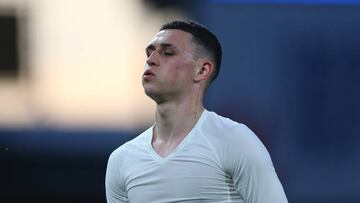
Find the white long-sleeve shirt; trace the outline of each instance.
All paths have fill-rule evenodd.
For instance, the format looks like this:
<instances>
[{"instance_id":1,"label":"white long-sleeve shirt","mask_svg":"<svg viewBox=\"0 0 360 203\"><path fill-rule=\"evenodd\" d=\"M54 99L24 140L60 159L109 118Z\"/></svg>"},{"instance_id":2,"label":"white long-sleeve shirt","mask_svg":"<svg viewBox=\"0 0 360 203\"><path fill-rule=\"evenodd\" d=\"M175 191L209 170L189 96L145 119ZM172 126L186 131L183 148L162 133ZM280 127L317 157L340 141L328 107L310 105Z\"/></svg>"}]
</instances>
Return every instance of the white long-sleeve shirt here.
<instances>
[{"instance_id":1,"label":"white long-sleeve shirt","mask_svg":"<svg viewBox=\"0 0 360 203\"><path fill-rule=\"evenodd\" d=\"M135 203L203 202L276 203L288 203L286 196L275 171L270 157L265 147L253 132L244 125L205 110L194 127L172 153L165 158L160 157L151 146L153 127L148 129L137 137L121 146L112 153L109 159L106 174L106 196L108 203L130 202Z\"/></svg>"}]
</instances>

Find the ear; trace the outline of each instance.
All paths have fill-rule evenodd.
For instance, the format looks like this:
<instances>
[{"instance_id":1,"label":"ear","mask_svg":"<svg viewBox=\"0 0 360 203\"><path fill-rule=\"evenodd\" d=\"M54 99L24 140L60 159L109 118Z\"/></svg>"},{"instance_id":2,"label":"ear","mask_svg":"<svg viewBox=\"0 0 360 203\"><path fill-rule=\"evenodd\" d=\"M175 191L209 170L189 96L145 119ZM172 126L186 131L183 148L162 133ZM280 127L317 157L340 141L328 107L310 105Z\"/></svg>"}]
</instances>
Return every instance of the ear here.
<instances>
[{"instance_id":1,"label":"ear","mask_svg":"<svg viewBox=\"0 0 360 203\"><path fill-rule=\"evenodd\" d=\"M214 68L213 63L209 60L200 60L196 69L194 80L196 82L200 82L204 80L206 81L210 78Z\"/></svg>"}]
</instances>

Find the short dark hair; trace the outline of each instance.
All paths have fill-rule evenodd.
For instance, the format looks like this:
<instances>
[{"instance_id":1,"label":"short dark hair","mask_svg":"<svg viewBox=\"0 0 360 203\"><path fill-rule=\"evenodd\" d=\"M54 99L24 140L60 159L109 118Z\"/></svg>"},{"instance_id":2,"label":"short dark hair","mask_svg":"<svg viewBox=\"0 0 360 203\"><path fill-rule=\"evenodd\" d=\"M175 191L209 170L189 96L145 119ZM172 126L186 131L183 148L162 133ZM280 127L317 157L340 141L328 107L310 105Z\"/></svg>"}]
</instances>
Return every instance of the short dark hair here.
<instances>
[{"instance_id":1,"label":"short dark hair","mask_svg":"<svg viewBox=\"0 0 360 203\"><path fill-rule=\"evenodd\" d=\"M221 62L222 56L222 50L221 45L219 41L215 35L208 29L204 26L194 21L186 20L188 21L184 21L174 20L176 21L171 21L163 25L160 29L160 31L170 29L176 29L184 31L189 33L193 36L193 40L196 44L201 46L204 50L208 52L208 53L212 59L215 65L214 71L212 74L211 78L211 82L216 79L219 73L220 69Z\"/></svg>"}]
</instances>

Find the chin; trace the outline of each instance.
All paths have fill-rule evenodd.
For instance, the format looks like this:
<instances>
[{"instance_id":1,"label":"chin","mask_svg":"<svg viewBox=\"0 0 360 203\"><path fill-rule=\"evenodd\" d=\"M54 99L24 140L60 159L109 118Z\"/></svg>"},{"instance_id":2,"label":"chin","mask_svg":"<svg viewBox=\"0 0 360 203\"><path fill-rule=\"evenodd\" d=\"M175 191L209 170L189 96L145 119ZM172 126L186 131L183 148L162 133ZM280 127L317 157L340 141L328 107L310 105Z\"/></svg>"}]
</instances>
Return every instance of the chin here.
<instances>
[{"instance_id":1,"label":"chin","mask_svg":"<svg viewBox=\"0 0 360 203\"><path fill-rule=\"evenodd\" d=\"M153 88L144 87L144 91L146 95L152 98L153 96L154 98L154 96L159 94L157 90L156 92Z\"/></svg>"},{"instance_id":2,"label":"chin","mask_svg":"<svg viewBox=\"0 0 360 203\"><path fill-rule=\"evenodd\" d=\"M162 94L158 91L154 91L156 90L149 88L145 88L144 86L144 91L147 96L157 103L162 103L160 102L164 100L161 98L163 98Z\"/></svg>"}]
</instances>

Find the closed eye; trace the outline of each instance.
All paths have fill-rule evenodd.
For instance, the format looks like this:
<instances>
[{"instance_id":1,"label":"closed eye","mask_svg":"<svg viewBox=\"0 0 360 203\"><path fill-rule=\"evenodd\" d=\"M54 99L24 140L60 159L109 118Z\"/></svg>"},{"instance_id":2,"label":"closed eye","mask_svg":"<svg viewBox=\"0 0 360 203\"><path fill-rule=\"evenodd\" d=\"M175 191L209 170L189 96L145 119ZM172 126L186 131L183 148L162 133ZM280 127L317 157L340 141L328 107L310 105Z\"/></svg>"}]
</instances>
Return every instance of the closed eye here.
<instances>
[{"instance_id":1,"label":"closed eye","mask_svg":"<svg viewBox=\"0 0 360 203\"><path fill-rule=\"evenodd\" d=\"M161 52L161 53L166 56L170 56L175 55L175 52L171 50L166 49Z\"/></svg>"},{"instance_id":2,"label":"closed eye","mask_svg":"<svg viewBox=\"0 0 360 203\"><path fill-rule=\"evenodd\" d=\"M156 48L155 46L151 44L145 49L146 55L148 58L154 51L158 51L159 54L165 56L172 56L176 54L176 52L177 48L170 44L161 44L160 47Z\"/></svg>"}]
</instances>

